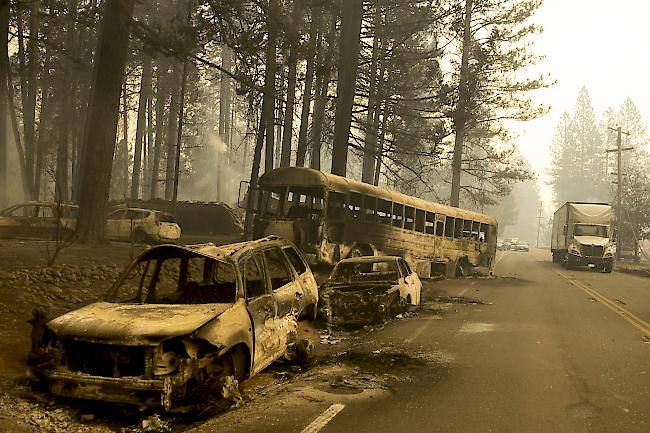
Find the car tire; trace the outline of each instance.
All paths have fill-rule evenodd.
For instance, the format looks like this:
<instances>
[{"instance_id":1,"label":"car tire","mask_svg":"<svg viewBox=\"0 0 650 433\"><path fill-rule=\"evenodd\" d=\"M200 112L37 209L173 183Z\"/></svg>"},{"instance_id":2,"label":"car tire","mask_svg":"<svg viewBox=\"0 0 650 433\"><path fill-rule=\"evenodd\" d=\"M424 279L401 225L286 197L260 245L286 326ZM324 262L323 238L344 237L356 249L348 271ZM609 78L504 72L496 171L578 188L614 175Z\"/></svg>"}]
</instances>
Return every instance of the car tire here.
<instances>
[{"instance_id":1,"label":"car tire","mask_svg":"<svg viewBox=\"0 0 650 433\"><path fill-rule=\"evenodd\" d=\"M605 263L604 270L603 268L604 273L611 273L613 269L613 261L608 261Z\"/></svg>"}]
</instances>

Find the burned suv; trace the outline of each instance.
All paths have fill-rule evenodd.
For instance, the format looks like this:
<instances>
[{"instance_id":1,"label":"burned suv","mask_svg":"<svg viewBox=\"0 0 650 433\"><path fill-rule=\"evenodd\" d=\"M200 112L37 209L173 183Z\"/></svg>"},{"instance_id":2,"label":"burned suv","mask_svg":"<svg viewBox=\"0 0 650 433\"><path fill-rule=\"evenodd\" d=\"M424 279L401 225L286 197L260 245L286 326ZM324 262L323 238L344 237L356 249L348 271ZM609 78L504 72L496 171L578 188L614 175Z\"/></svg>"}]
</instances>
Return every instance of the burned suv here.
<instances>
[{"instance_id":1,"label":"burned suv","mask_svg":"<svg viewBox=\"0 0 650 433\"><path fill-rule=\"evenodd\" d=\"M317 285L312 273L294 245L276 237L222 246L206 244L188 246L162 245L150 249L135 260L113 287L109 302L97 302L55 318L34 329L34 342L30 358L33 374L58 396L136 404L142 406L162 406L169 411L193 406L223 390L224 382L240 381L257 373L284 354L295 339L297 322L300 317L313 317L318 300Z\"/></svg>"}]
</instances>

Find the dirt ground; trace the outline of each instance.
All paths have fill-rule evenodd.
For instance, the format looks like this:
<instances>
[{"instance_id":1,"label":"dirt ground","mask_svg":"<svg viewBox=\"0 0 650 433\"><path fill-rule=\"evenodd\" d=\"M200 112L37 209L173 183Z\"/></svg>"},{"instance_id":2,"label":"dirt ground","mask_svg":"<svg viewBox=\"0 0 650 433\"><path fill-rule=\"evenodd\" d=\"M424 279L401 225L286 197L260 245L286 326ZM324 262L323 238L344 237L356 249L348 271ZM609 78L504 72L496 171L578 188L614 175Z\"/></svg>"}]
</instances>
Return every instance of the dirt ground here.
<instances>
[{"instance_id":1,"label":"dirt ground","mask_svg":"<svg viewBox=\"0 0 650 433\"><path fill-rule=\"evenodd\" d=\"M103 298L129 261L142 250L142 246L114 243L101 247L72 246L63 250L52 267L47 267L49 244L41 241L0 240L0 378L0 431L29 432L149 432L186 431L211 422L209 418L173 417L151 411L141 412L133 408L100 403L58 400L31 389L25 355L29 352L31 327L28 322L35 307L46 308L50 314L59 314ZM412 370L437 361L422 353L406 353L398 348L376 346L372 341L371 334L384 326L366 327L350 332L330 331L301 321L300 337L309 339L315 344L313 355L308 363L279 361L241 386L241 395L236 395L232 409L216 417L235 427L240 416L253 416L271 400L290 395L287 391L305 388L311 394L335 389L339 393L358 391L381 393L395 384L408 382ZM434 289L423 292L423 306L416 312L407 312L396 319L406 319L410 316L427 314L440 319L458 303L471 302L465 299L447 299L436 296Z\"/></svg>"}]
</instances>

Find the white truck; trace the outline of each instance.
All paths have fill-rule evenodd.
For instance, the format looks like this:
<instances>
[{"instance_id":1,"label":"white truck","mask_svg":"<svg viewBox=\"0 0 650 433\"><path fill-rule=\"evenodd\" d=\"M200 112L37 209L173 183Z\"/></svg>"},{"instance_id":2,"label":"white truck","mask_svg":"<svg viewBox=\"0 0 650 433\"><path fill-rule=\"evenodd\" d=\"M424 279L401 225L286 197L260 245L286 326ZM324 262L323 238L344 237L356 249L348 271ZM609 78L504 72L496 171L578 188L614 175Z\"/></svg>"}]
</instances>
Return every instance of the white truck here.
<instances>
[{"instance_id":1,"label":"white truck","mask_svg":"<svg viewBox=\"0 0 650 433\"><path fill-rule=\"evenodd\" d=\"M551 242L552 261L568 268L580 265L600 269L609 274L612 270L615 245L611 240L612 214L612 209L610 205L602 203L567 202L554 213Z\"/></svg>"}]
</instances>

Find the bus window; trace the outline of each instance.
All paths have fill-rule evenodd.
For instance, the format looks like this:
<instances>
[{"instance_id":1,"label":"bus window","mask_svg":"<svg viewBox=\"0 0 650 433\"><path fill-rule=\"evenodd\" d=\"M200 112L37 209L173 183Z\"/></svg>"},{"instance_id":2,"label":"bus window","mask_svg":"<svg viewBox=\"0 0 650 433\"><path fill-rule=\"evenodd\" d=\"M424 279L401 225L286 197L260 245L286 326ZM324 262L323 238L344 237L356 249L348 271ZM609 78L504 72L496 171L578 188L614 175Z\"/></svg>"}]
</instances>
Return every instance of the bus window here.
<instances>
[{"instance_id":1,"label":"bus window","mask_svg":"<svg viewBox=\"0 0 650 433\"><path fill-rule=\"evenodd\" d=\"M404 206L401 204L397 203L393 203L392 220L392 226L401 228L403 223L403 216Z\"/></svg>"},{"instance_id":2,"label":"bus window","mask_svg":"<svg viewBox=\"0 0 650 433\"><path fill-rule=\"evenodd\" d=\"M368 222L375 222L376 209L377 205L377 201L376 197L364 196L363 197L364 220Z\"/></svg>"},{"instance_id":3,"label":"bus window","mask_svg":"<svg viewBox=\"0 0 650 433\"><path fill-rule=\"evenodd\" d=\"M404 229L411 230L413 230L414 226L414 215L415 209L411 207L405 207L404 216Z\"/></svg>"},{"instance_id":4,"label":"bus window","mask_svg":"<svg viewBox=\"0 0 650 433\"><path fill-rule=\"evenodd\" d=\"M337 192L330 191L328 199L328 217L333 218L340 219L344 218L346 209L345 208L345 195Z\"/></svg>"},{"instance_id":5,"label":"bus window","mask_svg":"<svg viewBox=\"0 0 650 433\"><path fill-rule=\"evenodd\" d=\"M470 240L471 239L472 221L470 220L464 220L463 227L462 235L462 239L466 240Z\"/></svg>"},{"instance_id":6,"label":"bus window","mask_svg":"<svg viewBox=\"0 0 650 433\"><path fill-rule=\"evenodd\" d=\"M416 210L415 225L415 229L417 232L424 233L425 231L425 211L418 209Z\"/></svg>"},{"instance_id":7,"label":"bus window","mask_svg":"<svg viewBox=\"0 0 650 433\"><path fill-rule=\"evenodd\" d=\"M444 221L446 217L443 215L438 215L438 217L436 223L436 236L441 237L445 236L444 235Z\"/></svg>"},{"instance_id":8,"label":"bus window","mask_svg":"<svg viewBox=\"0 0 650 433\"><path fill-rule=\"evenodd\" d=\"M319 219L322 213L323 203L323 194L322 190L314 189L305 189L290 187L283 208L284 216L293 219Z\"/></svg>"},{"instance_id":9,"label":"bus window","mask_svg":"<svg viewBox=\"0 0 650 433\"><path fill-rule=\"evenodd\" d=\"M455 221L454 228L453 237L457 239L462 239L463 225L463 219L459 218L456 218Z\"/></svg>"},{"instance_id":10,"label":"bus window","mask_svg":"<svg viewBox=\"0 0 650 433\"><path fill-rule=\"evenodd\" d=\"M357 193L350 193L349 202L347 207L349 212L348 211L348 216L354 219L359 218L361 214L362 204L362 198L361 194Z\"/></svg>"},{"instance_id":11,"label":"bus window","mask_svg":"<svg viewBox=\"0 0 650 433\"><path fill-rule=\"evenodd\" d=\"M445 237L449 238L453 238L454 228L455 219L452 217L448 217L447 215L445 225Z\"/></svg>"},{"instance_id":12,"label":"bus window","mask_svg":"<svg viewBox=\"0 0 650 433\"><path fill-rule=\"evenodd\" d=\"M434 233L435 213L427 212L426 214L425 231L427 234L434 235Z\"/></svg>"},{"instance_id":13,"label":"bus window","mask_svg":"<svg viewBox=\"0 0 650 433\"><path fill-rule=\"evenodd\" d=\"M377 207L377 214L379 222L385 224L391 224L391 214L392 202L386 201L378 198Z\"/></svg>"},{"instance_id":14,"label":"bus window","mask_svg":"<svg viewBox=\"0 0 650 433\"><path fill-rule=\"evenodd\" d=\"M475 221L472 223L472 227L471 238L473 241L478 241L479 239L479 229L480 223Z\"/></svg>"},{"instance_id":15,"label":"bus window","mask_svg":"<svg viewBox=\"0 0 650 433\"><path fill-rule=\"evenodd\" d=\"M488 225L483 223L480 224L480 225L478 237L479 242L486 242L487 235L487 231Z\"/></svg>"},{"instance_id":16,"label":"bus window","mask_svg":"<svg viewBox=\"0 0 650 433\"><path fill-rule=\"evenodd\" d=\"M262 206L263 214L269 216L277 216L280 205L280 194L270 191L264 190L262 198Z\"/></svg>"}]
</instances>

